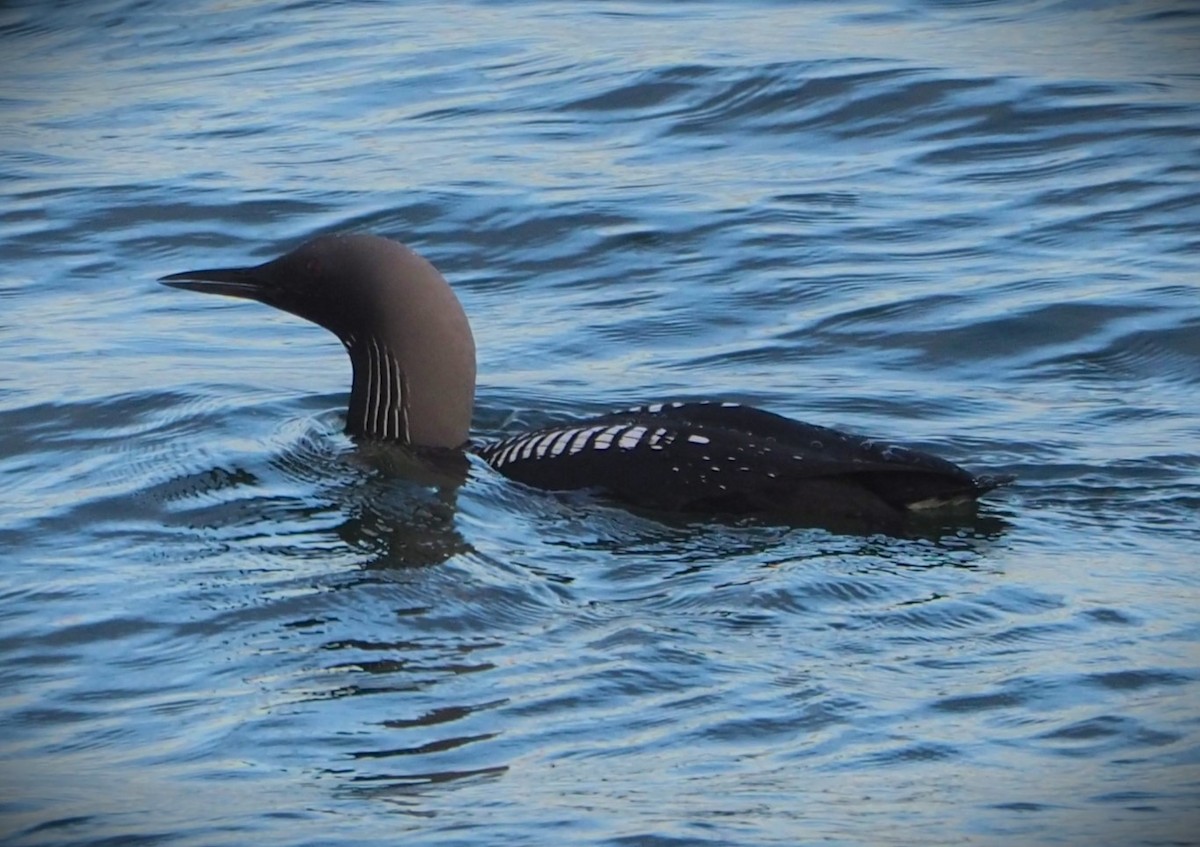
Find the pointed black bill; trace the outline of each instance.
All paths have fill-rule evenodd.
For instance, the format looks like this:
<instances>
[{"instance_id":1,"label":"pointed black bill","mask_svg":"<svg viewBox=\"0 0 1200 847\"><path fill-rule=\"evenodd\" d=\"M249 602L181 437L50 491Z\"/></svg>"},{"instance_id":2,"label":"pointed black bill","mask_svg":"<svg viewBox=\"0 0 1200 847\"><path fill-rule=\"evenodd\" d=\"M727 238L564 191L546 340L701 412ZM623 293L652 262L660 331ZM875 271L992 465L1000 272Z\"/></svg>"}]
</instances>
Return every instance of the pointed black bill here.
<instances>
[{"instance_id":1,"label":"pointed black bill","mask_svg":"<svg viewBox=\"0 0 1200 847\"><path fill-rule=\"evenodd\" d=\"M270 282L260 267L212 269L181 272L162 277L157 281L168 286L188 290L255 300L261 300L270 293Z\"/></svg>"}]
</instances>

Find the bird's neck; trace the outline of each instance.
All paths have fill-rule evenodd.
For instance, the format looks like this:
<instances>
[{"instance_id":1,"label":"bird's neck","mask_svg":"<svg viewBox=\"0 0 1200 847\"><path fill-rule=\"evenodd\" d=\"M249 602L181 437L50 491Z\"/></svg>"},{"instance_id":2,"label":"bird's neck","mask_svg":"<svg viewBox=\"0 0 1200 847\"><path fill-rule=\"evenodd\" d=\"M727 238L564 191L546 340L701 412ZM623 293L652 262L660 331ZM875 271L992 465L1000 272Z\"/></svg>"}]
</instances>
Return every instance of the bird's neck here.
<instances>
[{"instance_id":1,"label":"bird's neck","mask_svg":"<svg viewBox=\"0 0 1200 847\"><path fill-rule=\"evenodd\" d=\"M399 442L406 445L412 443L410 423L410 401L408 381L397 356L387 344L375 336L370 335L342 339L352 362L353 378L345 431L352 436Z\"/></svg>"},{"instance_id":2,"label":"bird's neck","mask_svg":"<svg viewBox=\"0 0 1200 847\"><path fill-rule=\"evenodd\" d=\"M474 348L468 328L459 343L438 346L433 339L447 337L436 325L436 321L429 320L434 327L431 340L417 330L400 337L386 332L367 332L341 338L351 358L353 377L345 431L352 436L426 448L461 448L468 440L472 415L475 378Z\"/></svg>"}]
</instances>

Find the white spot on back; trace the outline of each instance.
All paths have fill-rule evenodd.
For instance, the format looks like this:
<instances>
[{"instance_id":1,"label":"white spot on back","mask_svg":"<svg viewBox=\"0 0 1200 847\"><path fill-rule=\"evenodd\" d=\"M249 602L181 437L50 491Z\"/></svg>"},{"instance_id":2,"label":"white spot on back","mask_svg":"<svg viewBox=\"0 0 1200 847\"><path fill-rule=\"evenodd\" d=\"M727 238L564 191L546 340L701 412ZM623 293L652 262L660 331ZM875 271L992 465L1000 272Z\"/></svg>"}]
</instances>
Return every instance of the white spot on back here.
<instances>
[{"instance_id":1,"label":"white spot on back","mask_svg":"<svg viewBox=\"0 0 1200 847\"><path fill-rule=\"evenodd\" d=\"M634 426L621 435L618 443L618 447L623 450L627 450L635 448L640 442L647 431L646 427L638 426Z\"/></svg>"},{"instance_id":2,"label":"white spot on back","mask_svg":"<svg viewBox=\"0 0 1200 847\"><path fill-rule=\"evenodd\" d=\"M580 429L568 429L559 433L550 445L550 452L552 456L557 457L565 450L572 437L578 433Z\"/></svg>"},{"instance_id":3,"label":"white spot on back","mask_svg":"<svg viewBox=\"0 0 1200 847\"><path fill-rule=\"evenodd\" d=\"M528 459L537 445L544 436L534 435L530 435L523 439L523 448L520 455L520 459Z\"/></svg>"},{"instance_id":4,"label":"white spot on back","mask_svg":"<svg viewBox=\"0 0 1200 847\"><path fill-rule=\"evenodd\" d=\"M597 426L578 431L569 446L569 453L573 455L581 451L590 437L605 428L601 426Z\"/></svg>"},{"instance_id":5,"label":"white spot on back","mask_svg":"<svg viewBox=\"0 0 1200 847\"><path fill-rule=\"evenodd\" d=\"M593 448L599 450L605 450L609 448L613 439L629 428L625 425L615 425L609 427L597 435L592 445Z\"/></svg>"},{"instance_id":6,"label":"white spot on back","mask_svg":"<svg viewBox=\"0 0 1200 847\"><path fill-rule=\"evenodd\" d=\"M506 464L512 460L514 451L519 448L521 442L517 441L506 445L497 453L492 463L496 467Z\"/></svg>"},{"instance_id":7,"label":"white spot on back","mask_svg":"<svg viewBox=\"0 0 1200 847\"><path fill-rule=\"evenodd\" d=\"M691 434L687 437L689 442L699 444L706 444L710 443L710 439L706 436L695 434Z\"/></svg>"},{"instance_id":8,"label":"white spot on back","mask_svg":"<svg viewBox=\"0 0 1200 847\"><path fill-rule=\"evenodd\" d=\"M535 456L539 459L543 458L553 442L557 440L560 434L555 430L539 438Z\"/></svg>"}]
</instances>

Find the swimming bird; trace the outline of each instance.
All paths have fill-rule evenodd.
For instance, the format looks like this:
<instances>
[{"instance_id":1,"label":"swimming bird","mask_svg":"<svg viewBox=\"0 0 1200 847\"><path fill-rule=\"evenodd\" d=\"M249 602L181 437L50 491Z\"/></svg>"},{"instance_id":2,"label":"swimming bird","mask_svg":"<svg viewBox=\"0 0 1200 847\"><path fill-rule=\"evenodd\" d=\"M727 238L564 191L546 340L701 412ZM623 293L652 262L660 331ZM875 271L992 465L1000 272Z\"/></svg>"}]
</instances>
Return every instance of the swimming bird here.
<instances>
[{"instance_id":1,"label":"swimming bird","mask_svg":"<svg viewBox=\"0 0 1200 847\"><path fill-rule=\"evenodd\" d=\"M594 489L630 506L665 512L761 515L801 524L851 524L860 529L896 530L912 512L974 501L1013 477L973 474L935 455L792 419L738 403L682 401L658 402L484 442L470 442L476 375L475 346L468 318L449 284L432 264L402 243L363 233L320 236L273 260L255 266L187 271L160 278L168 286L259 301L315 323L336 334L349 354L353 375L345 431L357 439L398 443L414 449L470 450L502 475L535 488L551 490Z\"/></svg>"}]
</instances>

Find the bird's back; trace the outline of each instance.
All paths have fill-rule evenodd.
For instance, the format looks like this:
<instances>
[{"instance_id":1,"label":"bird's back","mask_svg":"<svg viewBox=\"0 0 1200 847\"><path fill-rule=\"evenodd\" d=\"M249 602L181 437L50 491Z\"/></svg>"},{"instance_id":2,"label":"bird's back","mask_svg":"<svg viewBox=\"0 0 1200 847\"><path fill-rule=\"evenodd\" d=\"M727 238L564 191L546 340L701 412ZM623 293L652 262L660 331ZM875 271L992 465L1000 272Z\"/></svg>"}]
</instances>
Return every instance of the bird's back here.
<instances>
[{"instance_id":1,"label":"bird's back","mask_svg":"<svg viewBox=\"0 0 1200 847\"><path fill-rule=\"evenodd\" d=\"M954 464L933 455L794 420L752 407L729 403L656 403L525 433L479 448L477 452L494 468L513 479L538 488L556 490L595 488L632 505L672 511L712 511L736 514L763 513L820 523L837 517L892 524L909 509L973 500L1005 479L974 476Z\"/></svg>"}]
</instances>

